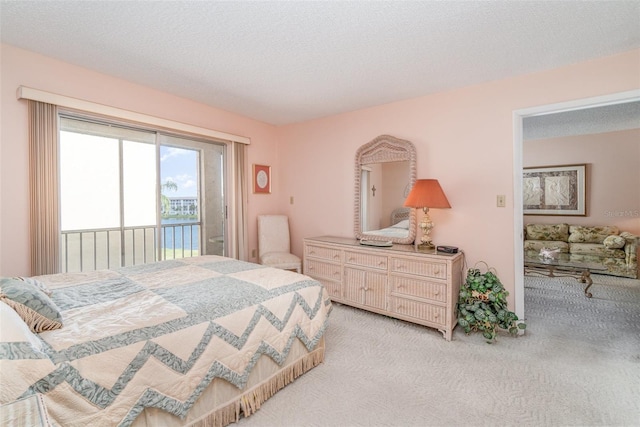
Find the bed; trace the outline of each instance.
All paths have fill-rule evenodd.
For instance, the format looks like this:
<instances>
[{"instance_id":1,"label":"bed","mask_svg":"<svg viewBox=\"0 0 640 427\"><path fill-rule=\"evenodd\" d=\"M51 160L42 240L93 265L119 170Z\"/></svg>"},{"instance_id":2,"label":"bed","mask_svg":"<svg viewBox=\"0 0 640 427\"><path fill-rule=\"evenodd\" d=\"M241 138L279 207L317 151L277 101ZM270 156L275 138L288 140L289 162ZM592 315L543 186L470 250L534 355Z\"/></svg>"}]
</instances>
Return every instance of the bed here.
<instances>
[{"instance_id":1,"label":"bed","mask_svg":"<svg viewBox=\"0 0 640 427\"><path fill-rule=\"evenodd\" d=\"M410 208L397 208L392 211L390 219L392 225L388 227L376 230L370 230L365 232L366 235L372 235L390 238L407 238L409 234L409 228L410 224L409 220L410 214Z\"/></svg>"},{"instance_id":2,"label":"bed","mask_svg":"<svg viewBox=\"0 0 640 427\"><path fill-rule=\"evenodd\" d=\"M3 279L0 306L2 317L0 349L0 405L37 396L41 398L52 423L64 426L178 426L189 425L224 426L256 411L265 400L289 383L324 360L324 335L331 310L329 295L320 283L301 274L218 256L202 256L117 269L83 273L69 273L22 279L25 283L16 285L16 279ZM10 286L39 287L35 294L50 292L49 300L59 311L62 327L39 325L47 330L35 333L10 305L16 302L5 298Z\"/></svg>"}]
</instances>

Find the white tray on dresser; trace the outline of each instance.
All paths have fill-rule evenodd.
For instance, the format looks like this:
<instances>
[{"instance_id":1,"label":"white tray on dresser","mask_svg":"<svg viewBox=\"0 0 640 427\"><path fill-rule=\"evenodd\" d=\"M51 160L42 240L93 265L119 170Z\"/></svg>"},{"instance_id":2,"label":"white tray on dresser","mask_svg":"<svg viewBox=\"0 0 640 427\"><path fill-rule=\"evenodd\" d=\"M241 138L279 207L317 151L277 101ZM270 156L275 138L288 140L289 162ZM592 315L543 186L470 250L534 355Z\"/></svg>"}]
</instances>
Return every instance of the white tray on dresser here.
<instances>
[{"instance_id":1,"label":"white tray on dresser","mask_svg":"<svg viewBox=\"0 0 640 427\"><path fill-rule=\"evenodd\" d=\"M451 340L453 330L457 324L456 307L462 277L463 255L437 253L433 250L416 250L413 245L394 245L390 247L361 246L358 240L344 237L324 236L304 239L304 250L303 273L324 283L333 301L438 329L447 341Z\"/></svg>"}]
</instances>

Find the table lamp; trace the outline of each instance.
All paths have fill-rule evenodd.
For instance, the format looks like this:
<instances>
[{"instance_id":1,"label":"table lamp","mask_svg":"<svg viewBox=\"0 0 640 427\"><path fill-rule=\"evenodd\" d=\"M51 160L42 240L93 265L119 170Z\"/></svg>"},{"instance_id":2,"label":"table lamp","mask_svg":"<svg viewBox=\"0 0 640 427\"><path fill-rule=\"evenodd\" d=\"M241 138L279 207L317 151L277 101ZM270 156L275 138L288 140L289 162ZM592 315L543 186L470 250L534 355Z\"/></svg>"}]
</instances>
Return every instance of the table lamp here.
<instances>
[{"instance_id":1,"label":"table lamp","mask_svg":"<svg viewBox=\"0 0 640 427\"><path fill-rule=\"evenodd\" d=\"M433 248L434 246L429 235L434 225L429 216L428 212L429 208L449 208L451 207L437 179L418 179L415 183L404 204L405 207L417 208L422 208L424 214L419 225L422 231L421 242L418 246L418 240L415 241L416 249L419 247L424 248Z\"/></svg>"}]
</instances>

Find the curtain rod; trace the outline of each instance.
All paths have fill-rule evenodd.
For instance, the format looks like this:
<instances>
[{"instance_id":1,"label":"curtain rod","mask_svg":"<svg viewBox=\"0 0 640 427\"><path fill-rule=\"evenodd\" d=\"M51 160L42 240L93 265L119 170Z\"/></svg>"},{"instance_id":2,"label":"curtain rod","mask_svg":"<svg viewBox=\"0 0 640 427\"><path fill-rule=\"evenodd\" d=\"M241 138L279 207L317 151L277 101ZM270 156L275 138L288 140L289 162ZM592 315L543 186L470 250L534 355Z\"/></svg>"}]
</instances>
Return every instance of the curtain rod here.
<instances>
[{"instance_id":1,"label":"curtain rod","mask_svg":"<svg viewBox=\"0 0 640 427\"><path fill-rule=\"evenodd\" d=\"M204 136L246 144L250 144L250 138L200 127L144 114L92 102L48 92L24 86L19 86L17 90L17 99L24 99L37 101L74 109L142 123Z\"/></svg>"}]
</instances>

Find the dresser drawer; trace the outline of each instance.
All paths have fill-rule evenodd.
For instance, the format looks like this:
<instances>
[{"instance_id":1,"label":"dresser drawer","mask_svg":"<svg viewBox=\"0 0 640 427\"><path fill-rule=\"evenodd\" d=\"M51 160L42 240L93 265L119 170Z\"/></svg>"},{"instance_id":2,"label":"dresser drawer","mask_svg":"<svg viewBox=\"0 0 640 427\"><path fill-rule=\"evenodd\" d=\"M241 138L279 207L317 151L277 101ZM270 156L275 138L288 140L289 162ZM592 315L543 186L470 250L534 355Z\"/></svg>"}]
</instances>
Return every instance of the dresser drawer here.
<instances>
[{"instance_id":1,"label":"dresser drawer","mask_svg":"<svg viewBox=\"0 0 640 427\"><path fill-rule=\"evenodd\" d=\"M338 249L320 246L310 245L305 245L305 257L312 257L331 261L338 262L342 262L342 251Z\"/></svg>"},{"instance_id":2,"label":"dresser drawer","mask_svg":"<svg viewBox=\"0 0 640 427\"><path fill-rule=\"evenodd\" d=\"M391 271L393 272L416 275L441 279L447 279L447 264L437 262L421 260L391 258Z\"/></svg>"},{"instance_id":3,"label":"dresser drawer","mask_svg":"<svg viewBox=\"0 0 640 427\"><path fill-rule=\"evenodd\" d=\"M322 278L334 281L341 282L342 280L342 269L341 265L325 262L308 259L305 262L305 274L317 279Z\"/></svg>"},{"instance_id":4,"label":"dresser drawer","mask_svg":"<svg viewBox=\"0 0 640 427\"><path fill-rule=\"evenodd\" d=\"M320 282L325 288L331 298L335 298L340 299L342 298L342 286L340 282L336 282L320 278L315 279Z\"/></svg>"},{"instance_id":5,"label":"dresser drawer","mask_svg":"<svg viewBox=\"0 0 640 427\"><path fill-rule=\"evenodd\" d=\"M447 299L447 287L446 283L435 282L422 279L418 279L402 276L397 276L391 275L391 293L396 294L417 297L445 303Z\"/></svg>"},{"instance_id":6,"label":"dresser drawer","mask_svg":"<svg viewBox=\"0 0 640 427\"><path fill-rule=\"evenodd\" d=\"M388 257L372 254L357 252L345 251L345 264L386 270L388 263Z\"/></svg>"},{"instance_id":7,"label":"dresser drawer","mask_svg":"<svg viewBox=\"0 0 640 427\"><path fill-rule=\"evenodd\" d=\"M429 322L444 326L446 325L446 310L444 306L435 305L391 296L391 311L400 315L407 316Z\"/></svg>"}]
</instances>

